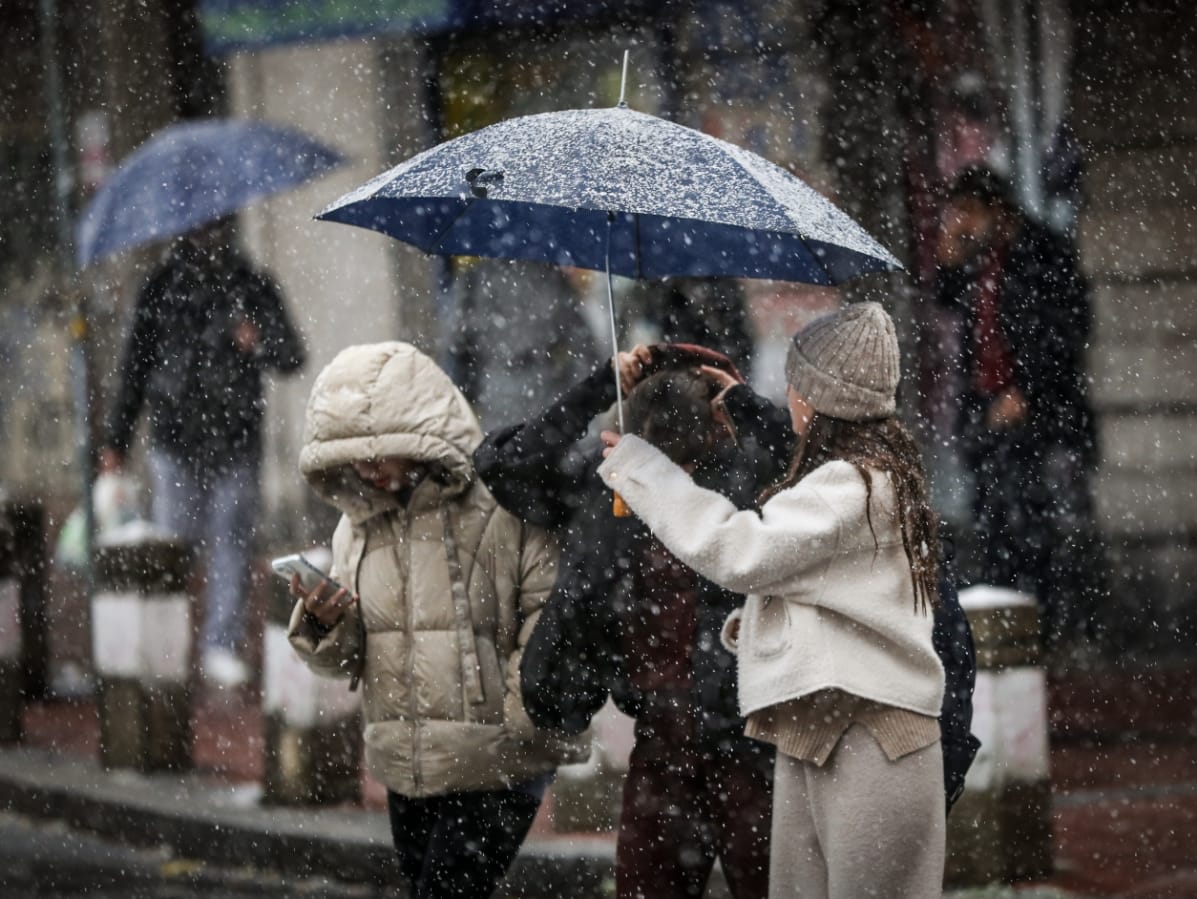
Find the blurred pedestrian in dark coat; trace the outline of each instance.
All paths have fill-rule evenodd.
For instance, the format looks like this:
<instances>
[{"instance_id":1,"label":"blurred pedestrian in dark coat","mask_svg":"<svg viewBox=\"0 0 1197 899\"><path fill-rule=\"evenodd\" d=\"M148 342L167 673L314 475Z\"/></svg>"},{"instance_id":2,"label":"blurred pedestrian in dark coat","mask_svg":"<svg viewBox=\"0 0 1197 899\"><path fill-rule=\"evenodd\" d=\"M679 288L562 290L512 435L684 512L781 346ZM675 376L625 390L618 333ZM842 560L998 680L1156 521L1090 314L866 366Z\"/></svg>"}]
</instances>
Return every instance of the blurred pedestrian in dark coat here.
<instances>
[{"instance_id":1,"label":"blurred pedestrian in dark coat","mask_svg":"<svg viewBox=\"0 0 1197 899\"><path fill-rule=\"evenodd\" d=\"M226 219L178 240L160 266L149 276L136 301L100 468L112 472L124 466L140 413L145 409L149 420L149 462L155 523L205 550L205 615L201 637L201 667L205 678L219 686L238 686L250 675L241 657L246 634L245 602L250 593L251 547L260 494L259 476L264 408L264 375L269 369L289 374L300 369L306 357L302 341L288 317L279 289L235 248Z\"/></svg>"},{"instance_id":2,"label":"blurred pedestrian in dark coat","mask_svg":"<svg viewBox=\"0 0 1197 899\"><path fill-rule=\"evenodd\" d=\"M718 351L729 358L742 372L751 370L754 345L744 289L736 279L719 277L673 277L655 281L635 281L619 306L624 319L640 319L661 342L697 345Z\"/></svg>"},{"instance_id":3,"label":"blurred pedestrian in dark coat","mask_svg":"<svg viewBox=\"0 0 1197 899\"><path fill-rule=\"evenodd\" d=\"M1101 569L1088 480L1097 458L1093 412L1089 402L1084 360L1091 329L1091 311L1086 283L1079 271L1074 247L1020 211L1004 181L986 168L972 167L963 171L952 185L938 240L937 301L962 313L965 333L962 366L965 382L959 425L962 453L976 481L974 510L978 546L981 552L980 581L1032 591L1049 607L1049 635L1092 618L1078 594L1099 588L1092 575Z\"/></svg>"},{"instance_id":4,"label":"blurred pedestrian in dark coat","mask_svg":"<svg viewBox=\"0 0 1197 899\"><path fill-rule=\"evenodd\" d=\"M457 303L447 348L446 368L477 412L485 430L521 420L535 397L559 394L586 374L598 359L593 336L581 313L581 297L564 272L559 268L532 262L482 258L465 262L455 284Z\"/></svg>"}]
</instances>

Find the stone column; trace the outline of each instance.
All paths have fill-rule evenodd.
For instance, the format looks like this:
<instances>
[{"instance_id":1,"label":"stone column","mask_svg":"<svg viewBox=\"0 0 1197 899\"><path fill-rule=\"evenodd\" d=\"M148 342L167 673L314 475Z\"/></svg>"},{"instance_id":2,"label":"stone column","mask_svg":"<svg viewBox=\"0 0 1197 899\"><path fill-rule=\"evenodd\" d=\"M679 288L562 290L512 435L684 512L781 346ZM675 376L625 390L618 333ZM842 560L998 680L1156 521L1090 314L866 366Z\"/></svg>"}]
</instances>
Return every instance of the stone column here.
<instances>
[{"instance_id":1,"label":"stone column","mask_svg":"<svg viewBox=\"0 0 1197 899\"><path fill-rule=\"evenodd\" d=\"M624 782L629 768L629 755L634 742L634 720L625 715L609 700L593 719L592 726L593 741L589 759L585 763L560 767L551 789L554 830L564 833L590 831L597 832L617 830L622 806Z\"/></svg>"},{"instance_id":2,"label":"stone column","mask_svg":"<svg viewBox=\"0 0 1197 899\"><path fill-rule=\"evenodd\" d=\"M0 578L12 581L11 589L15 590L15 623L6 615L0 619L0 628L14 631L17 671L15 679L25 699L45 697L48 677L47 562L45 513L40 502L26 501L0 501Z\"/></svg>"},{"instance_id":3,"label":"stone column","mask_svg":"<svg viewBox=\"0 0 1197 899\"><path fill-rule=\"evenodd\" d=\"M0 742L14 742L19 740L22 734L22 716L24 705L23 685L24 681L21 663L22 637L20 606L20 581L7 565L0 565Z\"/></svg>"},{"instance_id":4,"label":"stone column","mask_svg":"<svg viewBox=\"0 0 1197 899\"><path fill-rule=\"evenodd\" d=\"M192 612L195 599L186 592L193 562L190 551L180 542L152 539L139 542L99 547L95 559L96 592L92 599L93 660L99 681L98 707L101 729L101 759L106 768L126 767L144 771L188 768L192 765L191 700L190 678L193 652Z\"/></svg>"},{"instance_id":5,"label":"stone column","mask_svg":"<svg viewBox=\"0 0 1197 899\"><path fill-rule=\"evenodd\" d=\"M960 601L968 616L976 645L978 665L972 731L983 743L966 780L965 791L948 818L948 848L945 881L951 885L974 885L1045 877L1052 871L1046 675L1041 658L1038 604L1033 596L1002 588L979 586L960 591Z\"/></svg>"},{"instance_id":6,"label":"stone column","mask_svg":"<svg viewBox=\"0 0 1197 899\"><path fill-rule=\"evenodd\" d=\"M1108 2L1072 3L1077 35L1073 77L1076 92L1075 125L1085 153L1084 206L1079 219L1080 260L1093 288L1094 330L1088 342L1087 364L1100 431L1101 465L1093 487L1111 568L1108 594L1097 598L1103 645L1112 656L1141 655L1145 664L1158 664L1163 657L1190 658L1197 615L1193 586L1197 578L1197 461L1192 448L1197 419L1197 230L1193 225L1197 197L1197 108L1191 93L1197 74L1197 6L1183 0L1164 0L1147 15L1139 5Z\"/></svg>"},{"instance_id":7,"label":"stone column","mask_svg":"<svg viewBox=\"0 0 1197 899\"><path fill-rule=\"evenodd\" d=\"M307 396L318 372L345 346L403 338L435 352L425 333L433 286L432 261L418 250L371 230L313 220L315 215L339 196L428 145L422 105L422 59L417 42L394 37L383 46L374 40L347 40L277 47L239 53L228 59L230 114L262 119L300 129L344 154L346 163L326 176L246 208L239 219L246 248L278 281L308 348L308 362L302 374L270 380L263 466L263 533L268 542L289 543L318 539L319 528L312 528L302 510L309 498L295 472Z\"/></svg>"}]
</instances>

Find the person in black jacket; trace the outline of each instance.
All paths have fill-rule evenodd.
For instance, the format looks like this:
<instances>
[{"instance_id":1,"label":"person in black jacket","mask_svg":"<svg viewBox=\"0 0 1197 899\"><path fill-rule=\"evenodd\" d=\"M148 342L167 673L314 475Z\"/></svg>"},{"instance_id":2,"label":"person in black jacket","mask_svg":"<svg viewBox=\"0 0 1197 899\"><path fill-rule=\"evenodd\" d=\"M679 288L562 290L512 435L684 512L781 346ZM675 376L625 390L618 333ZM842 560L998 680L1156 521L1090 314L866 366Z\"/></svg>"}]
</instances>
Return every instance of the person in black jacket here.
<instances>
[{"instance_id":1,"label":"person in black jacket","mask_svg":"<svg viewBox=\"0 0 1197 899\"><path fill-rule=\"evenodd\" d=\"M530 421L489 434L475 455L475 468L502 506L525 519L558 531L563 548L556 585L525 650L520 674L525 707L538 726L580 732L610 693L620 709L636 719L636 737L625 786L616 856L616 894L621 897L700 896L717 857L735 897L766 896L773 748L746 738L737 708L735 662L717 637L724 620L744 599L710 583L673 559L635 518L613 518L611 495L595 474L601 447L582 441L590 421L616 399L609 361ZM751 461L732 441L706 440L716 432L710 413L711 385L694 371L702 360L736 370L724 356L697 348L659 345L620 356L629 396L626 422L631 429L680 437L671 442L700 479L748 508L763 484Z\"/></svg>"},{"instance_id":2,"label":"person in black jacket","mask_svg":"<svg viewBox=\"0 0 1197 899\"><path fill-rule=\"evenodd\" d=\"M1047 636L1056 638L1063 627L1089 626L1092 609L1075 602L1086 589L1101 590L1095 578L1102 569L1088 481L1097 456L1093 413L1088 399L1083 357L1092 324L1089 298L1072 245L1020 212L1003 180L987 169L975 167L963 171L952 185L937 248L939 267L936 288L938 302L961 313L964 325L962 369L965 381L958 428L964 460L975 478L974 511L980 562L979 581L1034 592L1047 607Z\"/></svg>"},{"instance_id":3,"label":"person in black jacket","mask_svg":"<svg viewBox=\"0 0 1197 899\"><path fill-rule=\"evenodd\" d=\"M155 522L184 539L202 545L207 552L205 587L206 613L201 636L201 665L204 677L218 686L234 687L246 681L249 673L241 658L246 628L244 604L249 593L252 533L258 507L262 420L264 411L263 375L271 369L290 374L304 363L304 345L288 317L278 288L232 247L227 219L196 231L174 242L164 262L151 274L137 297L123 360L121 381L111 411L106 445L100 459L102 471L118 471L125 463L139 415L145 408L149 421L149 462Z\"/></svg>"}]
</instances>

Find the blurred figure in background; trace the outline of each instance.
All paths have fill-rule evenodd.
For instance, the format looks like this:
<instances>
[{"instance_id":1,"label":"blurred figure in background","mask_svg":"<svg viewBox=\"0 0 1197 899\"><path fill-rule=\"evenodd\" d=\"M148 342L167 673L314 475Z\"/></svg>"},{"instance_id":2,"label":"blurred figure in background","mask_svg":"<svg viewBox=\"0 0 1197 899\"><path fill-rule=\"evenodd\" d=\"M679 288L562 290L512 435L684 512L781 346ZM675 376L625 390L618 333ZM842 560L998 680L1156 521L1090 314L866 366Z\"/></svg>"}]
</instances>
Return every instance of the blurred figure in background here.
<instances>
[{"instance_id":1,"label":"blurred figure in background","mask_svg":"<svg viewBox=\"0 0 1197 899\"><path fill-rule=\"evenodd\" d=\"M263 375L269 370L292 374L303 365L306 350L288 316L279 289L236 248L229 219L224 219L177 240L160 266L149 277L137 297L100 465L103 471L118 472L125 464L139 415L145 407L149 421L149 468L154 522L202 549L205 556L205 614L201 639L201 669L205 680L219 687L235 687L247 682L250 673L242 658L246 633L245 605L250 594L251 551L260 493L259 475L264 394Z\"/></svg>"},{"instance_id":2,"label":"blurred figure in background","mask_svg":"<svg viewBox=\"0 0 1197 899\"><path fill-rule=\"evenodd\" d=\"M594 336L581 311L581 298L565 271L538 263L481 258L459 261L462 268L455 281L459 292L455 319L449 330L446 367L477 412L485 430L524 419L538 397L559 394L590 371L598 358Z\"/></svg>"},{"instance_id":3,"label":"blurred figure in background","mask_svg":"<svg viewBox=\"0 0 1197 899\"><path fill-rule=\"evenodd\" d=\"M637 320L640 327L650 329L648 334L634 334L635 341L692 344L706 347L727 356L743 372L752 368L753 341L747 313L744 290L736 279L715 277L675 277L656 281L637 281L632 284L625 299L620 301L620 312L624 318Z\"/></svg>"},{"instance_id":4,"label":"blurred figure in background","mask_svg":"<svg viewBox=\"0 0 1197 899\"><path fill-rule=\"evenodd\" d=\"M1035 593L1046 606L1045 635L1053 639L1067 635L1092 637L1093 592L1103 589L1101 552L1096 533L1089 479L1097 460L1095 426L1083 367L1091 326L1090 302L1073 246L1022 213L1003 179L981 166L964 169L951 187L938 241L937 302L961 312L965 323L961 365L965 383L957 429L964 458L975 479L974 508L981 581Z\"/></svg>"}]
</instances>

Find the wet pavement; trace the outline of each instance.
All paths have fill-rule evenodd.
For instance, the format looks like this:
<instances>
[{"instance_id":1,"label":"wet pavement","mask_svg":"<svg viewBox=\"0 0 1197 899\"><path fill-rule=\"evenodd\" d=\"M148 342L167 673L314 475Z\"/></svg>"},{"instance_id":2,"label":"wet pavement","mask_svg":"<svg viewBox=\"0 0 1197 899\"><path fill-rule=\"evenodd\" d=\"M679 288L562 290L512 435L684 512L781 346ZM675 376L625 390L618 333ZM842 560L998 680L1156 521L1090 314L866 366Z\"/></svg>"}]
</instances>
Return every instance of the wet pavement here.
<instances>
[{"instance_id":1,"label":"wet pavement","mask_svg":"<svg viewBox=\"0 0 1197 899\"><path fill-rule=\"evenodd\" d=\"M1115 668L1055 675L1050 678L1055 873L1046 882L1020 885L1018 894L1147 897L1197 897L1197 720L1197 673L1186 667L1157 667L1139 672ZM167 808L154 811L159 831L201 841L206 837L173 818L213 816L207 823L218 831L244 827L259 850L244 852L239 861L267 868L275 866L292 876L312 876L312 867L288 865L286 853L308 852L299 836L335 827L341 842L364 841L372 861L348 865L347 881L392 880L382 787L363 775L362 802L325 810L264 809L259 803L264 741L255 691L249 688L233 693L203 694L196 703L193 720L195 771L183 777L192 793L169 793L178 775L154 775L148 779L126 772L104 773L98 766L99 731L94 703L46 701L26 708L23 746L0 750L0 784L7 806L28 814L73 817L75 825L104 832L104 815L71 797L93 789L92 803L116 794L128 799L139 790L165 794ZM525 853L528 864L578 868L571 877L591 883L595 896L605 892L614 834L561 834L553 829L551 795L536 822ZM54 788L30 800L39 779L54 781ZM326 858L325 874L342 868L335 851ZM554 895L544 873L535 875L544 889L536 895ZM285 839L268 839L272 830L296 829ZM137 841L135 829L115 835Z\"/></svg>"},{"instance_id":2,"label":"wet pavement","mask_svg":"<svg viewBox=\"0 0 1197 899\"><path fill-rule=\"evenodd\" d=\"M281 899L285 897L322 897L326 899L373 899L387 894L366 885L336 883L325 877L290 878L248 867L230 867L179 857L170 846L134 847L70 827L58 820L41 820L0 811L0 879L6 899L37 897L41 899L138 899L207 896L229 899Z\"/></svg>"},{"instance_id":3,"label":"wet pavement","mask_svg":"<svg viewBox=\"0 0 1197 899\"><path fill-rule=\"evenodd\" d=\"M1019 885L1018 895L1197 897L1197 723L1197 665L1124 658L1117 665L1057 659L1049 680L1054 875L1044 883ZM258 693L252 687L232 692L198 693L192 722L194 771L181 779L169 774L141 784L147 793L169 791L174 779L186 783L192 798L180 808L131 808L131 813L174 826L181 839L220 839L193 832L182 817L206 804L218 828L245 825L243 844L256 843L262 852L246 854L260 866L286 869L297 843L267 838L272 824L294 828L292 835L337 828L319 844L335 874L340 849L367 857L357 873L395 882L386 824L384 788L363 775L361 803L323 810L267 809L259 820L264 743ZM25 739L19 747L0 747L0 792L8 788L8 809L16 799L31 800L28 814L73 817L77 826L104 833L108 795L131 794L138 779L125 771L106 775L99 766L99 722L91 701L36 702L24 711ZM563 869L598 895L610 894L614 834L561 834L553 828L551 791L531 833L524 855L548 897ZM65 658L85 670L90 648L83 592L58 579L49 594L50 648L60 672ZM268 614L272 582L263 570L256 580L251 612L251 646L261 646L261 625ZM93 803L72 803L71 782L97 786ZM67 782L52 798L34 789L39 779ZM998 896L1003 892L990 889L977 895ZM580 888L559 895L585 895Z\"/></svg>"}]
</instances>

